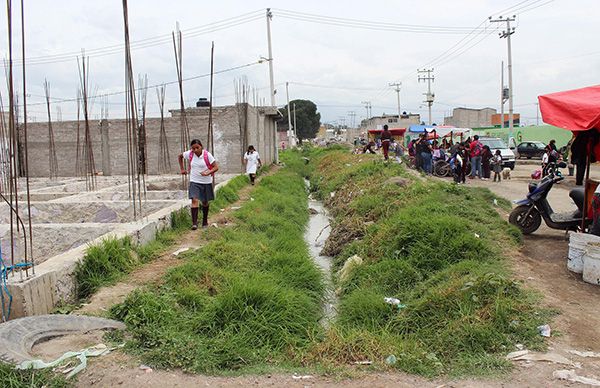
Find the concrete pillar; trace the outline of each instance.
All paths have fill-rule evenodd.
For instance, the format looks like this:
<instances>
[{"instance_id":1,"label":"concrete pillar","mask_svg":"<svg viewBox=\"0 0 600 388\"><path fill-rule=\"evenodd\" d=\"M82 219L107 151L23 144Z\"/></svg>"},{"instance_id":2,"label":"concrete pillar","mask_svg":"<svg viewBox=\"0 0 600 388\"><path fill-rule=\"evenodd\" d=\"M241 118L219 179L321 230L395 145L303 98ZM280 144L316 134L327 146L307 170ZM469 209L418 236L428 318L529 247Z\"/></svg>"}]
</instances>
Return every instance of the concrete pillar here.
<instances>
[{"instance_id":1,"label":"concrete pillar","mask_svg":"<svg viewBox=\"0 0 600 388\"><path fill-rule=\"evenodd\" d=\"M102 172L104 176L110 176L111 174L110 146L109 139L109 123L107 119L102 119L100 124L101 140L102 162Z\"/></svg>"}]
</instances>

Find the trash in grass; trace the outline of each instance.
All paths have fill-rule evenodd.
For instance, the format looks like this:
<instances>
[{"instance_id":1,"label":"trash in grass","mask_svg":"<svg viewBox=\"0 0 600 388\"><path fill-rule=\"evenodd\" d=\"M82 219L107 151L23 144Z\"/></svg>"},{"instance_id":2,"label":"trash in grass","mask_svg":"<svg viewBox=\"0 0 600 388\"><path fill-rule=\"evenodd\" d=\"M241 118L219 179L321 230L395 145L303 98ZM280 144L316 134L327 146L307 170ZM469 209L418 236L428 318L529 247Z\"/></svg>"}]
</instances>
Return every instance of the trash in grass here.
<instances>
[{"instance_id":1,"label":"trash in grass","mask_svg":"<svg viewBox=\"0 0 600 388\"><path fill-rule=\"evenodd\" d=\"M354 268L359 266L363 264L363 260L360 256L356 255L354 255L346 260L341 270L338 272L339 278L341 282L345 282L349 277Z\"/></svg>"},{"instance_id":2,"label":"trash in grass","mask_svg":"<svg viewBox=\"0 0 600 388\"><path fill-rule=\"evenodd\" d=\"M357 365L371 365L372 363L372 361L364 360L366 361L355 361L354 364Z\"/></svg>"},{"instance_id":3,"label":"trash in grass","mask_svg":"<svg viewBox=\"0 0 600 388\"><path fill-rule=\"evenodd\" d=\"M400 300L396 298L388 297L384 297L384 302L391 305L396 306L399 310L406 307L406 305L402 304Z\"/></svg>"},{"instance_id":4,"label":"trash in grass","mask_svg":"<svg viewBox=\"0 0 600 388\"><path fill-rule=\"evenodd\" d=\"M555 353L534 353L527 350L521 350L507 354L506 359L512 361L537 361L550 362L560 364L568 365L574 367L579 368L582 366L578 363L575 363L563 356L559 354Z\"/></svg>"},{"instance_id":5,"label":"trash in grass","mask_svg":"<svg viewBox=\"0 0 600 388\"><path fill-rule=\"evenodd\" d=\"M242 208L239 206L233 206L229 209L234 210L238 210Z\"/></svg>"},{"instance_id":6,"label":"trash in grass","mask_svg":"<svg viewBox=\"0 0 600 388\"><path fill-rule=\"evenodd\" d=\"M396 356L394 355L389 355L385 360L385 361L388 365L392 365L396 364L397 360Z\"/></svg>"},{"instance_id":7,"label":"trash in grass","mask_svg":"<svg viewBox=\"0 0 600 388\"><path fill-rule=\"evenodd\" d=\"M139 366L139 369L144 371L145 373L149 373L153 372L153 369L150 367L146 365L143 364Z\"/></svg>"},{"instance_id":8,"label":"trash in grass","mask_svg":"<svg viewBox=\"0 0 600 388\"><path fill-rule=\"evenodd\" d=\"M474 233L474 235L476 238L480 238L480 235L476 233Z\"/></svg>"},{"instance_id":9,"label":"trash in grass","mask_svg":"<svg viewBox=\"0 0 600 388\"><path fill-rule=\"evenodd\" d=\"M549 325L547 323L546 325L542 325L537 327L539 334L545 337L550 337L551 335L551 329Z\"/></svg>"},{"instance_id":10,"label":"trash in grass","mask_svg":"<svg viewBox=\"0 0 600 388\"><path fill-rule=\"evenodd\" d=\"M334 191L332 192L330 192L330 198L334 198L336 194L336 192Z\"/></svg>"},{"instance_id":11,"label":"trash in grass","mask_svg":"<svg viewBox=\"0 0 600 388\"><path fill-rule=\"evenodd\" d=\"M600 353L598 353L590 351L585 351L569 350L568 352L575 355L586 358L600 358Z\"/></svg>"},{"instance_id":12,"label":"trash in grass","mask_svg":"<svg viewBox=\"0 0 600 388\"><path fill-rule=\"evenodd\" d=\"M85 349L76 352L72 351L67 352L57 359L51 362L47 363L41 360L30 360L24 361L16 366L16 369L22 370L33 369L42 369L55 367L61 364L66 360L72 358L77 358L80 362L77 366L66 369L63 373L68 373L66 378L71 378L87 367L87 357L95 357L102 356L107 354L117 348L109 348L104 344L98 344L98 345Z\"/></svg>"},{"instance_id":13,"label":"trash in grass","mask_svg":"<svg viewBox=\"0 0 600 388\"><path fill-rule=\"evenodd\" d=\"M180 254L190 250L192 248L186 247L182 247L184 248L181 248L172 253L172 255L176 257L180 255Z\"/></svg>"},{"instance_id":14,"label":"trash in grass","mask_svg":"<svg viewBox=\"0 0 600 388\"><path fill-rule=\"evenodd\" d=\"M585 384L592 386L600 386L600 381L596 379L577 375L574 370L558 370L553 372L553 377L561 380L565 380L578 383Z\"/></svg>"},{"instance_id":15,"label":"trash in grass","mask_svg":"<svg viewBox=\"0 0 600 388\"><path fill-rule=\"evenodd\" d=\"M309 375L300 375L294 374L292 377L293 379L298 380L305 380L313 378L313 376Z\"/></svg>"},{"instance_id":16,"label":"trash in grass","mask_svg":"<svg viewBox=\"0 0 600 388\"><path fill-rule=\"evenodd\" d=\"M254 201L255 199L252 197L250 197L250 201Z\"/></svg>"},{"instance_id":17,"label":"trash in grass","mask_svg":"<svg viewBox=\"0 0 600 388\"><path fill-rule=\"evenodd\" d=\"M498 202L496 198L494 198L493 202L494 206L498 206Z\"/></svg>"}]
</instances>

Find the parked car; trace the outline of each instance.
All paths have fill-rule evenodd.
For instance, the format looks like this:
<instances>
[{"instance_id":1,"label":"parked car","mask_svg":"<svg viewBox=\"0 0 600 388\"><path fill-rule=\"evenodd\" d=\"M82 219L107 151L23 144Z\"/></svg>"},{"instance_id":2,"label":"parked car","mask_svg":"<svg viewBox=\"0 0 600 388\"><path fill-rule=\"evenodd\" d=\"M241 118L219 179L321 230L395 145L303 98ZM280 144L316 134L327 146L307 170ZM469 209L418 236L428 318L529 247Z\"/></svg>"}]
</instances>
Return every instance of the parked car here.
<instances>
[{"instance_id":1,"label":"parked car","mask_svg":"<svg viewBox=\"0 0 600 388\"><path fill-rule=\"evenodd\" d=\"M517 151L520 158L526 157L528 159L535 157L541 158L544 152L546 146L543 142L535 141L529 141L525 142L521 142L518 146Z\"/></svg>"},{"instance_id":2,"label":"parked car","mask_svg":"<svg viewBox=\"0 0 600 388\"><path fill-rule=\"evenodd\" d=\"M500 150L502 159L502 167L509 167L511 170L515 168L515 155L502 139L498 138L488 137L480 137L479 140L482 144L488 146L494 155L496 150Z\"/></svg>"}]
</instances>

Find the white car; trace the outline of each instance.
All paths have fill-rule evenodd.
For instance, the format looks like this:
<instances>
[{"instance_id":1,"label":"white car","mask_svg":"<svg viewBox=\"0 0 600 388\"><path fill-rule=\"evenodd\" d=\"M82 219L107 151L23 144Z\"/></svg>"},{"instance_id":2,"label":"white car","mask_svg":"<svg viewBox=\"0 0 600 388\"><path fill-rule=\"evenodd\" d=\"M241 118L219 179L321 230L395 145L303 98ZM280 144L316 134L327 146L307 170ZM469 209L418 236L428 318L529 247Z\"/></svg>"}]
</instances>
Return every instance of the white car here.
<instances>
[{"instance_id":1,"label":"white car","mask_svg":"<svg viewBox=\"0 0 600 388\"><path fill-rule=\"evenodd\" d=\"M499 138L487 137L480 137L479 140L483 145L487 145L490 149L493 155L497 151L495 150L500 150L502 159L502 167L509 167L512 171L515 167L515 162L516 160L514 152L509 148L503 140Z\"/></svg>"}]
</instances>

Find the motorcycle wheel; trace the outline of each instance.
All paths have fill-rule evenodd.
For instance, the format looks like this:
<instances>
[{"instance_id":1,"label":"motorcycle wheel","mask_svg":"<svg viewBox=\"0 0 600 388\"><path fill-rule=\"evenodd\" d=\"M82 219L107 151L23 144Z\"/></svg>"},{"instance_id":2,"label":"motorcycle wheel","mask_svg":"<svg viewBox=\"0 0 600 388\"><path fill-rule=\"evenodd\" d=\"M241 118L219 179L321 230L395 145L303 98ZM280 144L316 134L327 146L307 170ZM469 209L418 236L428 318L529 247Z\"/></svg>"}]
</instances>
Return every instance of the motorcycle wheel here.
<instances>
[{"instance_id":1,"label":"motorcycle wheel","mask_svg":"<svg viewBox=\"0 0 600 388\"><path fill-rule=\"evenodd\" d=\"M451 171L449 163L445 161L441 160L435 162L434 167L434 173L436 176L443 177L449 176Z\"/></svg>"},{"instance_id":2,"label":"motorcycle wheel","mask_svg":"<svg viewBox=\"0 0 600 388\"><path fill-rule=\"evenodd\" d=\"M510 223L516 226L521 230L524 235L530 234L534 232L540 227L541 223L541 215L538 210L534 208L530 210L531 206L523 205L517 207L510 213L509 220ZM530 214L526 217L527 212Z\"/></svg>"}]
</instances>

